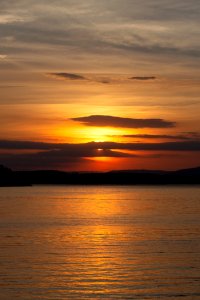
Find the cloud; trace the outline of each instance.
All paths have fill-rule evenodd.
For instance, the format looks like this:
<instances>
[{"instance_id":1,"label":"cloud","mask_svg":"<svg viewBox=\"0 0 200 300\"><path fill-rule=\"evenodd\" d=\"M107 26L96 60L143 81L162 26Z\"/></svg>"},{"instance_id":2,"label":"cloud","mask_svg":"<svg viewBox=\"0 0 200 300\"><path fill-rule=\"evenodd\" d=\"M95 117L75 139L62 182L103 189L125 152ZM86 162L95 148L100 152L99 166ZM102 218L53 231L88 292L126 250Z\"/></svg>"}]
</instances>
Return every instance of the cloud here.
<instances>
[{"instance_id":1,"label":"cloud","mask_svg":"<svg viewBox=\"0 0 200 300\"><path fill-rule=\"evenodd\" d=\"M5 60L7 57L7 55L0 54L0 60Z\"/></svg>"},{"instance_id":2,"label":"cloud","mask_svg":"<svg viewBox=\"0 0 200 300\"><path fill-rule=\"evenodd\" d=\"M24 141L6 140L0 140L0 149L8 149L21 150L25 149L30 150L44 150L55 149L60 148L61 145L57 144L38 142L28 141Z\"/></svg>"},{"instance_id":3,"label":"cloud","mask_svg":"<svg viewBox=\"0 0 200 300\"><path fill-rule=\"evenodd\" d=\"M41 153L53 153L56 155L62 153L67 156L72 156L83 157L88 155L91 156L102 156L103 153L99 152L96 152L96 150L101 149L108 150L112 149L112 150L116 149L121 150L167 150L172 151L176 150L185 151L200 151L200 140L196 139L198 140L168 142L156 143L143 143L139 142L129 143L105 142L99 142L79 143L73 144L75 143L55 143L35 142L31 141L5 140L0 140L0 149L21 150L39 150L45 150Z\"/></svg>"},{"instance_id":4,"label":"cloud","mask_svg":"<svg viewBox=\"0 0 200 300\"><path fill-rule=\"evenodd\" d=\"M169 142L149 143L143 143L139 142L129 143L107 142L100 142L78 143L48 143L42 142L22 141L0 140L0 149L20 150L47 150L39 153L43 153L41 155L52 154L56 156L61 154L65 156L65 157L70 156L70 157L105 156L102 154L108 154L112 156L114 154L111 152L97 152L98 149L103 149L104 151L111 150L109 151L118 150L149 150L180 151L200 151L200 140L178 141Z\"/></svg>"},{"instance_id":5,"label":"cloud","mask_svg":"<svg viewBox=\"0 0 200 300\"><path fill-rule=\"evenodd\" d=\"M110 84L112 82L108 79L103 79L99 81L96 81L104 84Z\"/></svg>"},{"instance_id":6,"label":"cloud","mask_svg":"<svg viewBox=\"0 0 200 300\"><path fill-rule=\"evenodd\" d=\"M66 73L64 72L56 73L52 72L54 73L48 73L47 75L51 76L52 77L58 79L70 80L74 81L85 80L87 82L95 82L104 84L108 84L112 82L113 84L112 78L111 78L107 76L101 76L96 74L84 75L80 75L72 73Z\"/></svg>"},{"instance_id":7,"label":"cloud","mask_svg":"<svg viewBox=\"0 0 200 300\"><path fill-rule=\"evenodd\" d=\"M64 79L67 80L87 80L87 78L83 77L83 76L71 73L65 73L59 72L61 73L48 73L48 75L58 78Z\"/></svg>"},{"instance_id":8,"label":"cloud","mask_svg":"<svg viewBox=\"0 0 200 300\"><path fill-rule=\"evenodd\" d=\"M164 139L181 140L190 140L196 138L200 138L200 137L199 133L195 133L191 134L188 133L187 135L179 134L181 135L170 135L148 134L134 134L124 135L120 135L120 137L130 138L134 138L151 139Z\"/></svg>"},{"instance_id":9,"label":"cloud","mask_svg":"<svg viewBox=\"0 0 200 300\"><path fill-rule=\"evenodd\" d=\"M10 153L0 153L0 164L8 166L15 169L62 169L68 167L74 168L76 165L87 161L88 158L99 157L132 157L138 155L133 155L123 152L117 150L105 149L100 149L95 143L79 144L50 144L30 142L16 141L11 142L1 141L0 144L0 148L13 149L13 150L20 149L24 149L27 147L28 150L33 149L40 149L39 152L33 153L24 153L20 154Z\"/></svg>"},{"instance_id":10,"label":"cloud","mask_svg":"<svg viewBox=\"0 0 200 300\"><path fill-rule=\"evenodd\" d=\"M199 57L199 5L198 1L178 1L162 1L162 5L158 0L144 0L139 2L126 0L126 5L120 0L113 0L63 1L58 6L56 1L23 0L13 1L1 1L1 14L12 16L23 20L27 18L28 23L20 22L2 24L2 29L0 33L0 41L8 36L13 36L15 42L10 43L4 43L5 52L12 58L12 62L32 64L40 72L41 68L55 72L59 70L76 70L76 72L92 72L132 74L134 68L134 74L154 74L155 70L167 74L186 74L190 75L198 72L197 68Z\"/></svg>"},{"instance_id":11,"label":"cloud","mask_svg":"<svg viewBox=\"0 0 200 300\"><path fill-rule=\"evenodd\" d=\"M179 141L173 142L153 143L139 143L141 142L133 143L121 143L109 142L97 143L98 147L104 149L108 149L131 150L135 151L139 150L150 151L192 151L196 152L200 151L200 140L193 140L191 141Z\"/></svg>"},{"instance_id":12,"label":"cloud","mask_svg":"<svg viewBox=\"0 0 200 300\"><path fill-rule=\"evenodd\" d=\"M48 73L46 74L56 79L73 80L71 81L80 80L85 80L89 82L95 82L104 84L117 83L127 83L127 79L124 75L120 75L120 74L113 76L114 75L110 76L101 74L94 74L96 73L83 75L73 73L61 72L51 72L53 73ZM128 80L134 80L143 81L154 80L157 78L154 76L134 76L136 77L132 77L128 78Z\"/></svg>"},{"instance_id":13,"label":"cloud","mask_svg":"<svg viewBox=\"0 0 200 300\"><path fill-rule=\"evenodd\" d=\"M123 154L120 152L114 151L111 149L106 148L104 149L99 148L98 145L94 142L80 144L58 143L45 143L41 142L23 141L0 140L0 149L21 150L39 150L33 155L46 156L50 156L57 157L55 156L70 157L99 157L104 156L113 157L111 156L117 157L126 156L124 157L131 156L128 154Z\"/></svg>"},{"instance_id":14,"label":"cloud","mask_svg":"<svg viewBox=\"0 0 200 300\"><path fill-rule=\"evenodd\" d=\"M104 115L93 115L89 116L83 117L72 118L73 121L79 122L85 125L90 126L99 126L104 127L108 126L113 127L134 128L167 128L174 127L176 123L174 122L168 121L161 119L143 119L125 118L112 116Z\"/></svg>"},{"instance_id":15,"label":"cloud","mask_svg":"<svg viewBox=\"0 0 200 300\"><path fill-rule=\"evenodd\" d=\"M94 142L78 144L72 144L40 143L29 141L12 141L0 140L0 149L8 149L13 150L13 153L4 152L0 151L0 164L13 168L22 169L56 169L63 168L69 166L73 168L76 164L79 164L87 160L87 158L98 157L117 157L126 158L137 157L141 158L165 156L165 152L167 150L166 156L169 155L169 151L174 155L173 153L180 153L185 151L200 152L200 141L182 141L159 143L126 143L104 142ZM15 154L16 149L39 150L36 152L32 153L28 153ZM139 150L146 151L156 151L155 153L139 154ZM133 152L137 150L137 153ZM162 154L158 152L164 152Z\"/></svg>"},{"instance_id":16,"label":"cloud","mask_svg":"<svg viewBox=\"0 0 200 300\"><path fill-rule=\"evenodd\" d=\"M9 14L3 14L5 15L0 15L0 24L6 24L19 22L23 22L26 20L23 17L15 15Z\"/></svg>"},{"instance_id":17,"label":"cloud","mask_svg":"<svg viewBox=\"0 0 200 300\"><path fill-rule=\"evenodd\" d=\"M87 160L81 157L63 157L61 154L60 156L56 155L50 155L47 152L45 156L41 153L36 154L10 154L4 155L0 154L0 164L2 161L3 165L5 165L13 169L20 170L38 170L42 169L46 170L59 169L64 169L68 168L68 167L72 169L84 162Z\"/></svg>"},{"instance_id":18,"label":"cloud","mask_svg":"<svg viewBox=\"0 0 200 300\"><path fill-rule=\"evenodd\" d=\"M136 76L128 78L131 80L138 80L143 81L154 80L157 78L154 76Z\"/></svg>"},{"instance_id":19,"label":"cloud","mask_svg":"<svg viewBox=\"0 0 200 300\"><path fill-rule=\"evenodd\" d=\"M186 132L182 133L185 134L192 138L193 139L199 139L200 137L200 133L198 132L188 131L190 132Z\"/></svg>"}]
</instances>

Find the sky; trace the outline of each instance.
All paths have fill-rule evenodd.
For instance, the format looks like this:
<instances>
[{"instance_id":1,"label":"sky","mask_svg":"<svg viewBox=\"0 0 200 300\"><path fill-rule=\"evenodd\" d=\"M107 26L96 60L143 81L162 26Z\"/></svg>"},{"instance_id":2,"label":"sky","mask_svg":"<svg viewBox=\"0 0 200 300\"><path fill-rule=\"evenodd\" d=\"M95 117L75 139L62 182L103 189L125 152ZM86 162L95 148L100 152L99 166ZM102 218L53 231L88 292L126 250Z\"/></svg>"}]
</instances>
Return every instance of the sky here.
<instances>
[{"instance_id":1,"label":"sky","mask_svg":"<svg viewBox=\"0 0 200 300\"><path fill-rule=\"evenodd\" d=\"M79 0L0 0L0 163L16 170L43 169L54 169L70 171L103 171L121 169L164 169L169 170L200 166L200 160L200 28L200 0L89 0L85 1Z\"/></svg>"}]
</instances>

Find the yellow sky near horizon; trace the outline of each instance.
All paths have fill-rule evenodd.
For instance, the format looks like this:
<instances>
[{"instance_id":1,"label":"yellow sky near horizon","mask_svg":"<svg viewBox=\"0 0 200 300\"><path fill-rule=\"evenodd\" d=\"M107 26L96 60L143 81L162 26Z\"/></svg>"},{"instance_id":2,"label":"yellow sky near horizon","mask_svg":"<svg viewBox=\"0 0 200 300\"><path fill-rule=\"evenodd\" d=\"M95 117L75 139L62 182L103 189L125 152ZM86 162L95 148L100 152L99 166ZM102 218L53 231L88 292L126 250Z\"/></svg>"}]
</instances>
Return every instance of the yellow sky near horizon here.
<instances>
[{"instance_id":1,"label":"yellow sky near horizon","mask_svg":"<svg viewBox=\"0 0 200 300\"><path fill-rule=\"evenodd\" d=\"M2 138L16 139L43 140L47 142L50 140L54 142L58 141L64 142L66 138L70 142L74 142L79 138L86 140L101 140L104 138L108 140L107 136L124 134L143 133L151 133L163 132L173 133L188 131L199 131L200 127L198 118L200 105L196 103L197 96L196 95L199 88L199 81L186 80L178 80L175 85L172 79L157 79L152 82L140 81L117 83L104 84L76 81L78 82L72 82L65 80L57 80L49 77L48 80L42 83L37 82L32 88L17 86L2 88L3 92L2 97L6 98L15 103L5 104L1 107L1 126L3 129L1 133ZM90 115L111 115L120 117L137 118L162 118L168 120L177 122L176 128L162 129L143 129L99 128L93 128L84 126L76 123L70 120L72 118ZM68 91L75 91L76 99L69 100ZM34 92L37 96L36 104L31 99L27 104L29 92L34 99ZM187 103L187 96L186 91L193 99ZM57 99L57 103L51 103L51 98ZM43 93L37 92L37 90L43 89ZM23 97L26 97L26 102L23 104ZM16 103L11 97L16 97ZM5 119L10 122L4 122Z\"/></svg>"}]
</instances>

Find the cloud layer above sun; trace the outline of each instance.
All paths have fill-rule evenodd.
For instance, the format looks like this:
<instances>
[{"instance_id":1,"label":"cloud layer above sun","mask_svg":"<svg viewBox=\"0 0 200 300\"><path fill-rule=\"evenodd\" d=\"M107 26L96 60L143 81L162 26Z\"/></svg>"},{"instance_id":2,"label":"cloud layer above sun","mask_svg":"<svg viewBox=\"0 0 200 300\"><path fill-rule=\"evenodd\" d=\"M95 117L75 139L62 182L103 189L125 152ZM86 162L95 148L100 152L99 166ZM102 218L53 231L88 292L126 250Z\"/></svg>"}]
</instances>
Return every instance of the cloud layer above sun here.
<instances>
[{"instance_id":1,"label":"cloud layer above sun","mask_svg":"<svg viewBox=\"0 0 200 300\"><path fill-rule=\"evenodd\" d=\"M65 66L71 69L72 63L77 70L77 66L96 70L108 67L116 70L116 57L121 58L118 62L119 67L128 70L142 71L153 64L155 68L160 64L172 69L177 68L190 70L195 69L196 63L200 59L199 48L199 36L200 32L199 21L200 4L198 0L185 1L157 0L147 0L137 1L127 0L123 1L119 0L102 1L92 0L85 1L77 0L42 1L34 0L25 1L21 0L15 1L1 0L0 24L2 28L0 38L4 46L2 50L10 59L18 62L23 58L24 62L36 63L40 62L44 66L52 67L56 64L58 68ZM170 60L173 65L167 66ZM28 60L32 55L32 61Z\"/></svg>"}]
</instances>

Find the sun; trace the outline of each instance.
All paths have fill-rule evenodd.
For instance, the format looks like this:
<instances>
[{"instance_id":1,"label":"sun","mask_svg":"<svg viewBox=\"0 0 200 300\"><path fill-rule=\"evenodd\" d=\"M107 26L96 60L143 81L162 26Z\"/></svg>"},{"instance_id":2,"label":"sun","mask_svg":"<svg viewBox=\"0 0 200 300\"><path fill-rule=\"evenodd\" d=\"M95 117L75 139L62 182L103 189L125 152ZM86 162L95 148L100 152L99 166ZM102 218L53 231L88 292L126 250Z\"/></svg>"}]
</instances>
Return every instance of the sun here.
<instances>
[{"instance_id":1,"label":"sun","mask_svg":"<svg viewBox=\"0 0 200 300\"><path fill-rule=\"evenodd\" d=\"M112 140L117 136L121 134L121 131L117 129L113 128L103 127L104 128L96 127L90 127L92 128L87 128L87 136L90 140L95 142L98 143ZM98 151L101 151L101 149L98 149Z\"/></svg>"}]
</instances>

